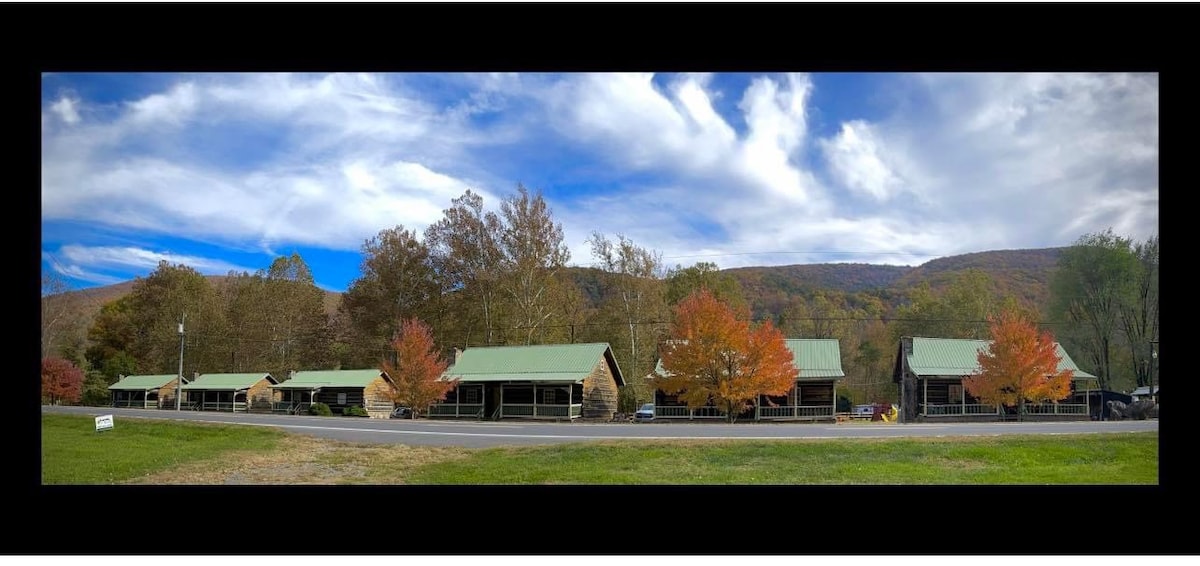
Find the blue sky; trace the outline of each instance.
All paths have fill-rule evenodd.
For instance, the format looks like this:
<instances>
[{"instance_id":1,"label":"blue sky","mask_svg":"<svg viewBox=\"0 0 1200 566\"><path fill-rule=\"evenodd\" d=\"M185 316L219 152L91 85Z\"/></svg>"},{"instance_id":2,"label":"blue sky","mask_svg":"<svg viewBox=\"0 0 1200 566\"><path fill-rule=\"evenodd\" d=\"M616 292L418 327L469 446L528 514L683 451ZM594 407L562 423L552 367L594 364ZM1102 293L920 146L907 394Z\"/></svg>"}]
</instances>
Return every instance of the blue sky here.
<instances>
[{"instance_id":1,"label":"blue sky","mask_svg":"<svg viewBox=\"0 0 1200 566\"><path fill-rule=\"evenodd\" d=\"M519 183L543 191L564 231L574 265L593 264L586 238L594 231L624 235L662 253L668 265L713 261L722 267L838 262L916 265L937 257L986 250L1067 246L1083 234L1108 229L1140 240L1158 232L1158 78L1156 74L631 73L567 74L456 73L346 74L50 74L42 77L42 269L57 271L78 289L146 276L162 258L211 274L266 268L276 255L301 253L321 287L341 291L359 274L361 245L381 229L399 225L420 232L469 187L493 210Z\"/></svg>"}]
</instances>

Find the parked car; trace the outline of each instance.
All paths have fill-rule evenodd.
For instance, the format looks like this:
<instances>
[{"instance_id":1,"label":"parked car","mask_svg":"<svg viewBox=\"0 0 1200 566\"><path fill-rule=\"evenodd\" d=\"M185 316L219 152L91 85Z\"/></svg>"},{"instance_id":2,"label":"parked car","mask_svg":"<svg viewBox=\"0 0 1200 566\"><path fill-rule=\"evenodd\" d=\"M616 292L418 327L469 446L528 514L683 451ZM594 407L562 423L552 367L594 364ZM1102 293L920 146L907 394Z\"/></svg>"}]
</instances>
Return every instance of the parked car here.
<instances>
[{"instance_id":1,"label":"parked car","mask_svg":"<svg viewBox=\"0 0 1200 566\"><path fill-rule=\"evenodd\" d=\"M653 403L646 403L634 413L634 421L637 422L654 421L655 407Z\"/></svg>"},{"instance_id":2,"label":"parked car","mask_svg":"<svg viewBox=\"0 0 1200 566\"><path fill-rule=\"evenodd\" d=\"M873 417L875 410L875 406L872 404L861 404L855 406L851 414L851 418L864 419L870 419Z\"/></svg>"},{"instance_id":3,"label":"parked car","mask_svg":"<svg viewBox=\"0 0 1200 566\"><path fill-rule=\"evenodd\" d=\"M410 408L401 406L402 407L397 407L391 412L390 418L412 418L412 412Z\"/></svg>"}]
</instances>

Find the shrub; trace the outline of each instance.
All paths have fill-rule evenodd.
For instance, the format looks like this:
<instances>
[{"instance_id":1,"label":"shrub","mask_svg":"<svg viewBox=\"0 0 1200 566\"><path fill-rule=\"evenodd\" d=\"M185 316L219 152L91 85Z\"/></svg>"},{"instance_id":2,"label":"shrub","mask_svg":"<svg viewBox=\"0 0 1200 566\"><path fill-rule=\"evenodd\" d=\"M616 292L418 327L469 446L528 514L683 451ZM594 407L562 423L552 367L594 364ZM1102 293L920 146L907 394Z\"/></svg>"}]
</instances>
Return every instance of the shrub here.
<instances>
[{"instance_id":1,"label":"shrub","mask_svg":"<svg viewBox=\"0 0 1200 566\"><path fill-rule=\"evenodd\" d=\"M92 370L87 372L83 385L81 404L88 406L108 406L111 402L111 397L110 392L107 388L109 384L104 375L100 372Z\"/></svg>"},{"instance_id":2,"label":"shrub","mask_svg":"<svg viewBox=\"0 0 1200 566\"><path fill-rule=\"evenodd\" d=\"M838 395L835 411L840 412L850 412L853 406L852 402L850 398L844 395Z\"/></svg>"},{"instance_id":3,"label":"shrub","mask_svg":"<svg viewBox=\"0 0 1200 566\"><path fill-rule=\"evenodd\" d=\"M321 403L313 403L309 408L309 414L317 416L331 416L332 412L330 408L327 404Z\"/></svg>"},{"instance_id":4,"label":"shrub","mask_svg":"<svg viewBox=\"0 0 1200 566\"><path fill-rule=\"evenodd\" d=\"M369 416L367 412L363 407L359 406L351 406L344 409L342 413L345 416L349 416L364 417Z\"/></svg>"}]
</instances>

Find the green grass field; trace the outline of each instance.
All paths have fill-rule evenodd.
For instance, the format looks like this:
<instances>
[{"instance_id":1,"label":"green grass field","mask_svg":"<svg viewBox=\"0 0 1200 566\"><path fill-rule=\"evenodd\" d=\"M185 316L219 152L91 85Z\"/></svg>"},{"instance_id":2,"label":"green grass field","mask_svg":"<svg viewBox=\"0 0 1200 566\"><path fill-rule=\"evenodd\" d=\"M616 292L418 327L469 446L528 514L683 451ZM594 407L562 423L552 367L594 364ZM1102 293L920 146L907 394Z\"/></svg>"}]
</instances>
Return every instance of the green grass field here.
<instances>
[{"instance_id":1,"label":"green grass field","mask_svg":"<svg viewBox=\"0 0 1200 566\"><path fill-rule=\"evenodd\" d=\"M173 483L263 483L558 484L598 485L617 484L842 484L893 485L916 484L1158 484L1158 432L1072 435L939 438L748 441L641 441L587 442L549 446L476 449L351 444L289 434L270 428L117 418L114 430L95 433L93 417L46 414L42 416L42 476L44 484Z\"/></svg>"},{"instance_id":2,"label":"green grass field","mask_svg":"<svg viewBox=\"0 0 1200 566\"><path fill-rule=\"evenodd\" d=\"M479 450L464 459L428 464L409 475L408 483L443 484L858 484L888 485L909 484L1158 484L1158 434L1150 433L1001 437L967 437L951 439L893 440L850 439L834 441L675 442L668 444L630 441Z\"/></svg>"},{"instance_id":3,"label":"green grass field","mask_svg":"<svg viewBox=\"0 0 1200 566\"><path fill-rule=\"evenodd\" d=\"M258 427L189 424L116 417L112 431L96 432L94 418L89 416L42 414L42 484L105 484L116 483L192 461L215 458L232 450L272 451L283 433L274 429Z\"/></svg>"}]
</instances>

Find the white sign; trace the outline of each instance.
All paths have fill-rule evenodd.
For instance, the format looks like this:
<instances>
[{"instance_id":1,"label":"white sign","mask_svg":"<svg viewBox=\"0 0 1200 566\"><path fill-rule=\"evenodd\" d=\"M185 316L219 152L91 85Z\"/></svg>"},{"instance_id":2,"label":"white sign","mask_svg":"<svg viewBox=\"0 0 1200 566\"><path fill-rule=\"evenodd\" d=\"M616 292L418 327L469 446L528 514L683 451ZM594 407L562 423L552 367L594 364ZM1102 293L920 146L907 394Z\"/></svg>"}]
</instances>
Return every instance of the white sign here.
<instances>
[{"instance_id":1,"label":"white sign","mask_svg":"<svg viewBox=\"0 0 1200 566\"><path fill-rule=\"evenodd\" d=\"M338 393L337 396L337 403L340 405L345 405L347 400L347 394L345 393Z\"/></svg>"},{"instance_id":2,"label":"white sign","mask_svg":"<svg viewBox=\"0 0 1200 566\"><path fill-rule=\"evenodd\" d=\"M109 430L113 428L113 415L103 415L95 417L95 424L97 432L105 430Z\"/></svg>"}]
</instances>

